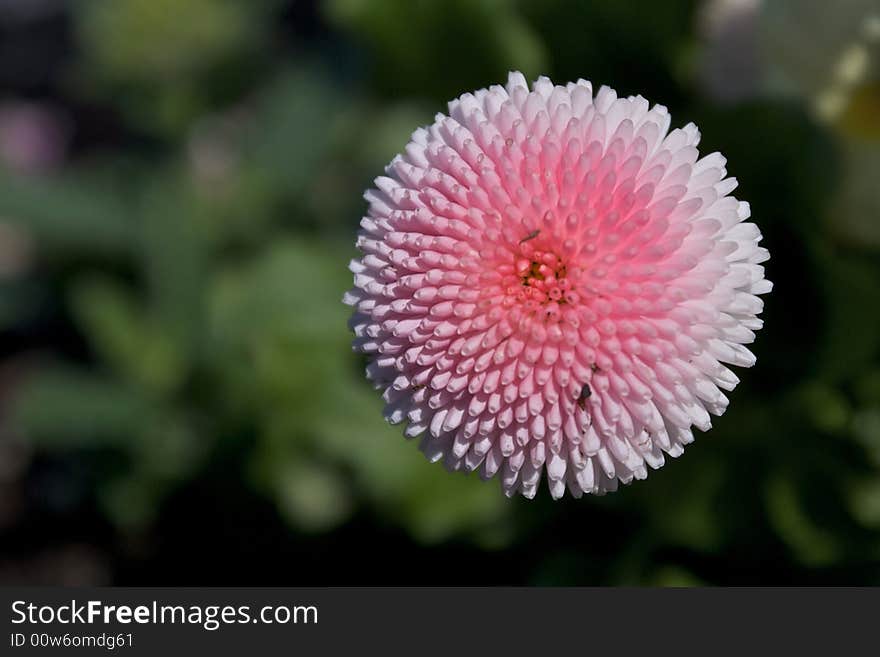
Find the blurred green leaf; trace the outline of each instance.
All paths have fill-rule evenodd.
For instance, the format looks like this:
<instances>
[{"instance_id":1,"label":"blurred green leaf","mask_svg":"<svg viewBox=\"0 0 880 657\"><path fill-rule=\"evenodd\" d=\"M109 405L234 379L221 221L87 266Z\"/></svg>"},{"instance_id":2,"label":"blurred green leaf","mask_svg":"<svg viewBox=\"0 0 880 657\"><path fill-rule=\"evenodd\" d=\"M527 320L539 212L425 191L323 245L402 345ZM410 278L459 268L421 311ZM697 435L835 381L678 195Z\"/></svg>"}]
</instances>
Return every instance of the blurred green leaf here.
<instances>
[{"instance_id":1,"label":"blurred green leaf","mask_svg":"<svg viewBox=\"0 0 880 657\"><path fill-rule=\"evenodd\" d=\"M660 3L637 3L614 0L592 0L588 2L570 2L566 0L518 0L518 4L531 29L545 46L547 53L545 60L550 69L536 72L551 74L560 83L581 78L592 80L596 89L603 84L611 85L623 96L639 93L650 100L672 107L681 94L674 76L681 51L689 46L695 21L693 16L695 4L692 0L670 0Z\"/></svg>"},{"instance_id":2,"label":"blurred green leaf","mask_svg":"<svg viewBox=\"0 0 880 657\"><path fill-rule=\"evenodd\" d=\"M304 241L283 240L269 246L264 253L251 264L221 272L214 281L215 285L209 296L213 337L231 345L256 345L264 338L285 337L317 343L345 344L350 339L345 323L348 310L340 302L342 292L350 286L350 277L345 268L343 255Z\"/></svg>"},{"instance_id":3,"label":"blurred green leaf","mask_svg":"<svg viewBox=\"0 0 880 657\"><path fill-rule=\"evenodd\" d=\"M804 506L794 481L782 473L773 477L767 484L766 492L767 508L770 520L778 535L788 546L799 560L808 566L820 566L829 564L839 557L840 549L832 533L816 523Z\"/></svg>"},{"instance_id":4,"label":"blurred green leaf","mask_svg":"<svg viewBox=\"0 0 880 657\"><path fill-rule=\"evenodd\" d=\"M41 369L25 380L16 395L15 422L32 442L46 448L68 450L107 445L123 445L153 411L152 405L137 391L123 386L116 380L88 371L53 367Z\"/></svg>"},{"instance_id":5,"label":"blurred green leaf","mask_svg":"<svg viewBox=\"0 0 880 657\"><path fill-rule=\"evenodd\" d=\"M817 356L822 373L831 381L838 381L861 372L875 363L880 350L880 300L880 290L877 267L869 261L853 257L831 259L830 254L824 257L825 275L822 280L823 290L827 305L826 313L822 319L825 330L824 347Z\"/></svg>"},{"instance_id":6,"label":"blurred green leaf","mask_svg":"<svg viewBox=\"0 0 880 657\"><path fill-rule=\"evenodd\" d=\"M132 454L135 471L158 482L175 482L193 475L209 454L214 442L198 432L191 419L172 409L163 409L163 413L156 413L152 418L147 418L139 432L131 436L129 450Z\"/></svg>"},{"instance_id":7,"label":"blurred green leaf","mask_svg":"<svg viewBox=\"0 0 880 657\"><path fill-rule=\"evenodd\" d=\"M180 345L154 321L138 303L129 290L105 277L95 276L79 279L71 288L70 300L73 311L98 354L126 380L155 393L167 393L179 386L185 374L184 357L180 350Z\"/></svg>"},{"instance_id":8,"label":"blurred green leaf","mask_svg":"<svg viewBox=\"0 0 880 657\"><path fill-rule=\"evenodd\" d=\"M880 369L873 369L858 378L855 384L855 395L859 402L864 405L880 405Z\"/></svg>"},{"instance_id":9,"label":"blurred green leaf","mask_svg":"<svg viewBox=\"0 0 880 657\"><path fill-rule=\"evenodd\" d=\"M467 91L504 81L508 70L520 70L532 78L543 72L547 57L544 45L517 10L517 3L507 0L423 0L415 3L405 0L330 0L325 3L326 14L332 22L346 30L367 47L374 57L375 67L373 72L379 85L387 90L431 97L443 101Z\"/></svg>"},{"instance_id":10,"label":"blurred green leaf","mask_svg":"<svg viewBox=\"0 0 880 657\"><path fill-rule=\"evenodd\" d=\"M835 432L844 429L848 423L851 411L845 397L840 391L820 382L806 383L798 392L799 404L802 410L818 430L826 432Z\"/></svg>"},{"instance_id":11,"label":"blurred green leaf","mask_svg":"<svg viewBox=\"0 0 880 657\"><path fill-rule=\"evenodd\" d=\"M854 517L864 526L873 529L880 529L880 479L874 479L865 481L854 482L850 489L849 500Z\"/></svg>"},{"instance_id":12,"label":"blurred green leaf","mask_svg":"<svg viewBox=\"0 0 880 657\"><path fill-rule=\"evenodd\" d=\"M876 406L872 406L858 411L854 416L852 422L852 430L855 438L865 449L876 467L880 469L880 407Z\"/></svg>"},{"instance_id":13,"label":"blurred green leaf","mask_svg":"<svg viewBox=\"0 0 880 657\"><path fill-rule=\"evenodd\" d=\"M141 205L142 223L142 266L148 288L150 309L158 326L167 334L182 358L192 360L196 358L205 315L204 298L208 265L208 255L206 241L194 219L194 202L191 196L174 181L161 180L153 183L145 194Z\"/></svg>"},{"instance_id":14,"label":"blurred green leaf","mask_svg":"<svg viewBox=\"0 0 880 657\"><path fill-rule=\"evenodd\" d=\"M36 315L41 304L45 302L45 292L31 280L20 280L4 281L0 280L0 331L8 330L17 325L24 325Z\"/></svg>"},{"instance_id":15,"label":"blurred green leaf","mask_svg":"<svg viewBox=\"0 0 880 657\"><path fill-rule=\"evenodd\" d=\"M276 2L263 0L190 0L182 3L175 0L84 0L75 13L78 40L83 53L78 83L91 94L102 95L116 103L139 125L151 130L176 132L207 106L213 95L241 85L256 65L255 56L268 41L267 28Z\"/></svg>"},{"instance_id":16,"label":"blurred green leaf","mask_svg":"<svg viewBox=\"0 0 880 657\"><path fill-rule=\"evenodd\" d=\"M326 153L331 143L331 124L343 107L336 92L317 71L305 67L299 70L284 72L256 100L254 109L255 117L245 138L244 155L263 177L269 180L280 195L294 197L302 192L313 176L315 168Z\"/></svg>"},{"instance_id":17,"label":"blurred green leaf","mask_svg":"<svg viewBox=\"0 0 880 657\"><path fill-rule=\"evenodd\" d=\"M56 256L104 256L123 257L130 253L134 240L131 208L103 174L88 171L52 179L32 179L15 176L0 169L0 215L7 221L20 224L34 239L38 250Z\"/></svg>"},{"instance_id":18,"label":"blurred green leaf","mask_svg":"<svg viewBox=\"0 0 880 657\"><path fill-rule=\"evenodd\" d=\"M708 444L689 446L687 450L699 450L703 457L697 460L684 458L674 460L668 457L663 470L650 475L652 483L650 490L635 486L624 493L633 500L632 504L646 513L651 527L649 535L660 541L670 544L708 552L718 548L723 540L723 523L718 514L718 497L724 482L725 470L718 457L706 452ZM698 441L716 441L718 436L699 436Z\"/></svg>"},{"instance_id":19,"label":"blurred green leaf","mask_svg":"<svg viewBox=\"0 0 880 657\"><path fill-rule=\"evenodd\" d=\"M300 463L292 462L284 465L277 482L277 498L281 511L292 524L301 529L312 532L326 531L336 526L346 519L352 510L352 500L342 477L333 469L313 463Z\"/></svg>"},{"instance_id":20,"label":"blurred green leaf","mask_svg":"<svg viewBox=\"0 0 880 657\"><path fill-rule=\"evenodd\" d=\"M99 501L105 512L112 522L118 527L129 532L143 532L156 518L159 507L159 495L154 482L147 478L135 476L126 476L107 480L98 490Z\"/></svg>"},{"instance_id":21,"label":"blurred green leaf","mask_svg":"<svg viewBox=\"0 0 880 657\"><path fill-rule=\"evenodd\" d=\"M705 582L686 569L678 566L667 565L658 567L653 574L649 582L649 585L661 587L696 587L705 586Z\"/></svg>"}]
</instances>

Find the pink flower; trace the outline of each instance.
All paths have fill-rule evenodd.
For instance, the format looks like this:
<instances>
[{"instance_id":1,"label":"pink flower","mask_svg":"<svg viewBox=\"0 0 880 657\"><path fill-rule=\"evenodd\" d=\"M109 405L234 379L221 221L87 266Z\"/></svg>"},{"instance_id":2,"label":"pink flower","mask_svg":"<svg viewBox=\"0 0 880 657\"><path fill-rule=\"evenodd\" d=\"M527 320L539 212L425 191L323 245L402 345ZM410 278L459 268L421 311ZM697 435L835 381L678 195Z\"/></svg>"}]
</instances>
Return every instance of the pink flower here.
<instances>
[{"instance_id":1,"label":"pink flower","mask_svg":"<svg viewBox=\"0 0 880 657\"><path fill-rule=\"evenodd\" d=\"M506 87L494 86L461 96L428 128L419 130L365 196L370 205L356 244L364 255L351 263L355 287L343 300L356 308L350 323L356 335L353 348L368 355L367 375L383 393L387 420L406 424L406 436L422 436L421 447L431 461L443 459L449 470L478 470L485 479L499 474L505 494L533 497L545 469L552 497L611 491L664 465L664 453L676 458L693 439L692 427L708 431L712 415L722 414L739 379L724 363L749 367L756 359L746 347L762 324L760 294L771 291L760 263L769 258L756 225L747 222L749 206L730 195L737 181L726 177L725 159L716 152L699 159L699 132L692 123L670 132L668 111L639 97L620 98L607 86L593 96L591 84L583 80L558 87L542 76L530 90L521 73L511 73Z\"/></svg>"}]
</instances>

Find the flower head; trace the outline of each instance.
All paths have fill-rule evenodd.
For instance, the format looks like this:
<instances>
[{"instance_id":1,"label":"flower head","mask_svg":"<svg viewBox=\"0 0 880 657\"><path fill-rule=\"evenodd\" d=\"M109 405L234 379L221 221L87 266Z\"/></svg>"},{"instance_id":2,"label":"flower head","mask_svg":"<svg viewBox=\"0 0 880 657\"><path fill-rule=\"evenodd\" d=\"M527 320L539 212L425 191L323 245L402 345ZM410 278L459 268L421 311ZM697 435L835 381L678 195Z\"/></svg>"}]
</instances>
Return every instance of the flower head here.
<instances>
[{"instance_id":1,"label":"flower head","mask_svg":"<svg viewBox=\"0 0 880 657\"><path fill-rule=\"evenodd\" d=\"M730 195L737 181L726 177L725 160L718 152L699 158L699 132L693 124L670 131L668 111L639 97L620 98L607 86L594 92L585 80L559 87L543 76L530 89L521 73L511 73L506 87L494 86L461 96L429 128L419 130L365 196L370 205L357 241L363 257L351 262L355 286L344 298L354 309L355 349L368 355L367 375L383 393L388 421L406 424L406 436L419 437L425 455L453 470L478 470L485 479L499 474L505 493L534 497L544 470L553 497L610 491L663 465L665 453L676 458L693 439L692 426L705 432L725 409L738 377L724 364L751 366L756 359L746 347L762 324L760 294L772 289L759 263L769 258L756 225L747 222L749 206Z\"/></svg>"}]
</instances>

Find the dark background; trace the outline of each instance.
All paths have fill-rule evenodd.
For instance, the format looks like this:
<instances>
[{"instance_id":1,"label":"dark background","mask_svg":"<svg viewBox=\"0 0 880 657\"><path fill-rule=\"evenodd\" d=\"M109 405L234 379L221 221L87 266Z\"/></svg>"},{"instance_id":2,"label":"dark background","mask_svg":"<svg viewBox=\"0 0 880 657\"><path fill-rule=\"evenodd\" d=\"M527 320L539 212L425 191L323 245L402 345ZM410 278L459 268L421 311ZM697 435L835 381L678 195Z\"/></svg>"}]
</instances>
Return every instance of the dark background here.
<instances>
[{"instance_id":1,"label":"dark background","mask_svg":"<svg viewBox=\"0 0 880 657\"><path fill-rule=\"evenodd\" d=\"M0 0L0 582L28 584L646 584L879 584L880 573L880 10L873 0L733 0L646 2L530 0L81 0ZM459 93L505 80L510 68L564 82L581 77L669 106L675 127L694 120L703 132L701 151L722 150L772 254L766 271L775 284L754 349L759 361L731 396L731 409L677 461L609 497L553 502L543 488L535 501L504 499L498 484L444 472L381 420L381 401L363 378L363 362L350 351L343 294L365 188L418 127Z\"/></svg>"}]
</instances>

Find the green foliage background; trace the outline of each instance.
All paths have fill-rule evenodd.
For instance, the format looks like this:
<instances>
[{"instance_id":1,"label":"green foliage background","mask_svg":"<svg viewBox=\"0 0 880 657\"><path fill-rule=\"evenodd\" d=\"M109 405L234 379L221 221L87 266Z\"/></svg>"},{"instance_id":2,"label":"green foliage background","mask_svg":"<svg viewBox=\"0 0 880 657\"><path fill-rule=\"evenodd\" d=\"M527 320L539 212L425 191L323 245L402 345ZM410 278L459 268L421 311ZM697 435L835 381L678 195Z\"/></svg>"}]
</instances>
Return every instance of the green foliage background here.
<instances>
[{"instance_id":1,"label":"green foliage background","mask_svg":"<svg viewBox=\"0 0 880 657\"><path fill-rule=\"evenodd\" d=\"M501 584L628 584L841 583L880 584L880 128L880 15L871 2L662 2L527 0L91 0L29 4L23 0L0 11L0 578L31 583ZM584 77L669 106L677 126L693 120L703 131L702 149L723 151L771 251L767 275L775 282L757 344L758 366L742 374L729 411L678 460L610 497L551 502L545 490L534 502L504 499L499 486L434 467L381 418L381 401L363 378L363 362L351 352L343 294L364 190L415 130L461 92L504 80L509 69L566 80ZM18 133L47 111L55 130L24 138L25 152L49 139L57 154L33 164L16 157ZM724 6L757 6L731 22ZM731 98L716 90L745 89Z\"/></svg>"}]
</instances>

